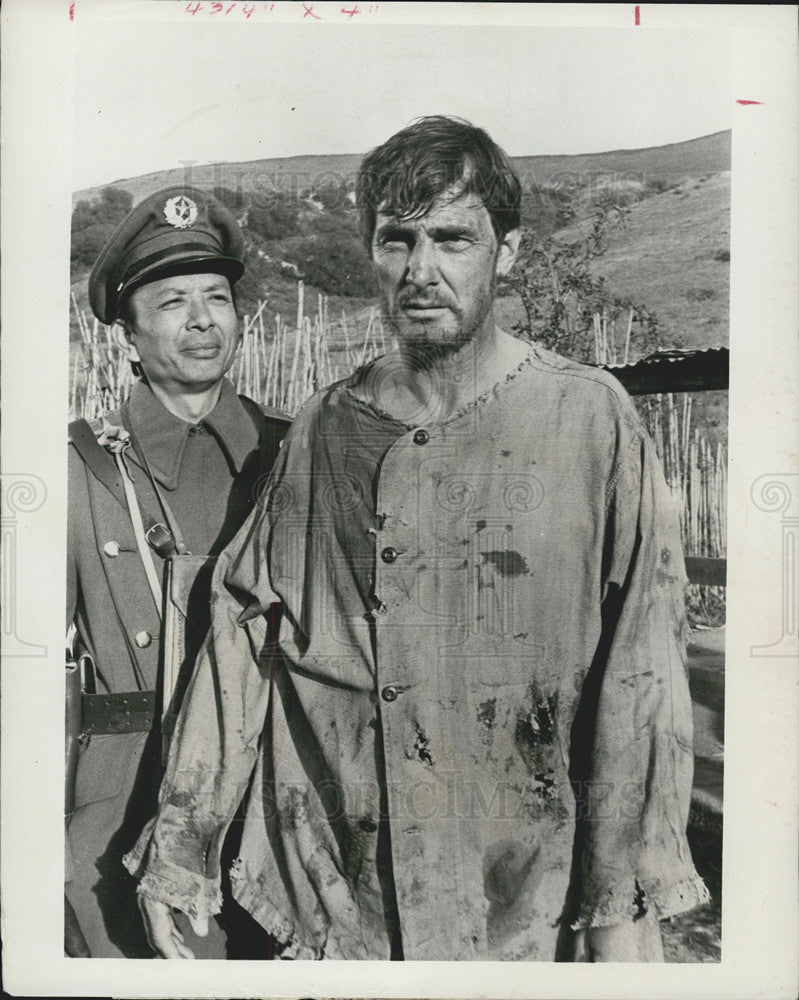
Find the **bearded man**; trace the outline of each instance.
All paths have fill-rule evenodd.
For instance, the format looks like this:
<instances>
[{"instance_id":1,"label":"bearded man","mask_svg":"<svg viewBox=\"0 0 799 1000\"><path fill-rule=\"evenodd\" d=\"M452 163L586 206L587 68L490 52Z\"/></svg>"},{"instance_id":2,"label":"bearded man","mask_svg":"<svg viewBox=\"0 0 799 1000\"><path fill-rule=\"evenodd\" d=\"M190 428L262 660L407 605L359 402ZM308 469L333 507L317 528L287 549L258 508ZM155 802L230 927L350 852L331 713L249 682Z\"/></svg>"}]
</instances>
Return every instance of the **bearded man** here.
<instances>
[{"instance_id":1,"label":"bearded man","mask_svg":"<svg viewBox=\"0 0 799 1000\"><path fill-rule=\"evenodd\" d=\"M178 955L169 906L179 906L201 928L218 906L218 845L226 824L249 785L245 830L232 878L237 900L298 958L451 960L478 959L662 961L658 921L707 899L685 839L692 774L692 719L684 666L683 563L676 515L652 446L628 397L613 378L517 339L497 327L492 310L497 281L513 266L520 238L520 183L508 158L484 131L458 119L431 117L415 122L364 158L357 187L362 228L397 349L317 394L297 416L275 466L270 494L219 560L212 631L185 702L156 820L127 861L143 877L139 889L154 940L164 956Z\"/></svg>"}]
</instances>

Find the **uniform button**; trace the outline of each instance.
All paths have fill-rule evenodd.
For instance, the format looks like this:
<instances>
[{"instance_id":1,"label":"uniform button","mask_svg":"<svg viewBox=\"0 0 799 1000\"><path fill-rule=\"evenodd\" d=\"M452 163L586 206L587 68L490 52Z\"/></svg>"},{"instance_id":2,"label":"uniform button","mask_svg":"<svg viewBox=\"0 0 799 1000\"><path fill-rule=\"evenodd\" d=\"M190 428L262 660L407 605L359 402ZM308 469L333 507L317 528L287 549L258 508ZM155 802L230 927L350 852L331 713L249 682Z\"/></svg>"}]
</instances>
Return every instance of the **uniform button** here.
<instances>
[{"instance_id":1,"label":"uniform button","mask_svg":"<svg viewBox=\"0 0 799 1000\"><path fill-rule=\"evenodd\" d=\"M109 557L114 557L118 556L120 549L119 544L115 541L110 541L104 544L103 549L104 553Z\"/></svg>"},{"instance_id":2,"label":"uniform button","mask_svg":"<svg viewBox=\"0 0 799 1000\"><path fill-rule=\"evenodd\" d=\"M384 701L391 702L397 699L399 691L394 685L388 685L383 688L381 694Z\"/></svg>"},{"instance_id":3,"label":"uniform button","mask_svg":"<svg viewBox=\"0 0 799 1000\"><path fill-rule=\"evenodd\" d=\"M374 833L377 829L377 823L373 819L369 818L364 818L359 821L359 825L362 830L369 833Z\"/></svg>"},{"instance_id":4,"label":"uniform button","mask_svg":"<svg viewBox=\"0 0 799 1000\"><path fill-rule=\"evenodd\" d=\"M430 437L429 432L424 429L420 429L415 432L413 438L414 442L419 446L426 445L429 441Z\"/></svg>"},{"instance_id":5,"label":"uniform button","mask_svg":"<svg viewBox=\"0 0 799 1000\"><path fill-rule=\"evenodd\" d=\"M147 630L142 630L136 634L134 641L139 648L146 648L152 643L152 635Z\"/></svg>"},{"instance_id":6,"label":"uniform button","mask_svg":"<svg viewBox=\"0 0 799 1000\"><path fill-rule=\"evenodd\" d=\"M387 547L382 550L381 555L382 560L386 563L393 563L397 558L398 554L396 550L392 547Z\"/></svg>"}]
</instances>

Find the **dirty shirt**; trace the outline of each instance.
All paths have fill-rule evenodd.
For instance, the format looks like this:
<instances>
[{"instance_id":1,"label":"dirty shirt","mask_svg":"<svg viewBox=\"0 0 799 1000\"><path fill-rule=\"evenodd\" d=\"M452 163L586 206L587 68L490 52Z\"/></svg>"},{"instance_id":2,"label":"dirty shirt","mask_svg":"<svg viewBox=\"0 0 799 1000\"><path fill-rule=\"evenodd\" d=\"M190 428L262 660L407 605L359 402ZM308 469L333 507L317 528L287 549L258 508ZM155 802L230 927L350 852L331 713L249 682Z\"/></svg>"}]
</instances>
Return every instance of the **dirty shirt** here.
<instances>
[{"instance_id":1,"label":"dirty shirt","mask_svg":"<svg viewBox=\"0 0 799 1000\"><path fill-rule=\"evenodd\" d=\"M684 569L676 510L648 438L628 397L612 377L535 348L504 382L442 423L423 427L401 424L358 397L364 371L316 395L297 416L275 466L269 493L218 561L214 582L212 627L184 702L157 814L126 863L143 876L139 891L195 915L219 909L220 847L238 802L247 795L241 851L231 873L235 898L287 946L283 957L361 959L399 957L418 960L494 959L555 960L576 927L618 924L649 910L662 919L705 902L707 891L694 869L685 836L692 778L692 716L685 670Z\"/></svg>"}]
</instances>

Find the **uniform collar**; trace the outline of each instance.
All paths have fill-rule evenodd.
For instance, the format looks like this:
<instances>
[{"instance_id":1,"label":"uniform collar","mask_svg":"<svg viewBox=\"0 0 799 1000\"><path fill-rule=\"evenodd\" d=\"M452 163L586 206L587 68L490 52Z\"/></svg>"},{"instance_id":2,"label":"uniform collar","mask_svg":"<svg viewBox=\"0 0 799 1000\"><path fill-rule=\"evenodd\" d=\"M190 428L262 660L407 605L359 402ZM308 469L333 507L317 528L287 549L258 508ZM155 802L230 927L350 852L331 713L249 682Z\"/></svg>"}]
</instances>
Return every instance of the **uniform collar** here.
<instances>
[{"instance_id":1,"label":"uniform collar","mask_svg":"<svg viewBox=\"0 0 799 1000\"><path fill-rule=\"evenodd\" d=\"M144 450L153 474L160 484L168 490L176 490L184 451L192 425L176 416L166 409L145 382L137 382L131 390L128 402L128 410L134 433ZM258 432L229 381L223 378L219 399L216 406L202 421L214 433L234 471L238 473L247 457L258 445ZM131 458L137 459L131 450Z\"/></svg>"}]
</instances>

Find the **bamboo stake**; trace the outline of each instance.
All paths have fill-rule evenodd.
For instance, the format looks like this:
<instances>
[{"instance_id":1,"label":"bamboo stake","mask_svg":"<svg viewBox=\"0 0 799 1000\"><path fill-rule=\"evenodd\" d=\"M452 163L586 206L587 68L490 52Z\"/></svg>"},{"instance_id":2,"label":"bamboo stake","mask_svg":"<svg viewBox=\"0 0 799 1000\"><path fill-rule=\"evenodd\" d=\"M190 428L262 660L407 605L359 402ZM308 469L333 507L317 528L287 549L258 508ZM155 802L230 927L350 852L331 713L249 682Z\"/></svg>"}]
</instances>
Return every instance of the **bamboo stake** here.
<instances>
[{"instance_id":1,"label":"bamboo stake","mask_svg":"<svg viewBox=\"0 0 799 1000\"><path fill-rule=\"evenodd\" d=\"M625 340L624 359L623 363L627 366L629 358L629 352L632 324L634 315L634 311L631 307L629 314Z\"/></svg>"}]
</instances>

